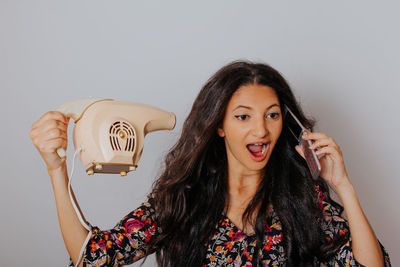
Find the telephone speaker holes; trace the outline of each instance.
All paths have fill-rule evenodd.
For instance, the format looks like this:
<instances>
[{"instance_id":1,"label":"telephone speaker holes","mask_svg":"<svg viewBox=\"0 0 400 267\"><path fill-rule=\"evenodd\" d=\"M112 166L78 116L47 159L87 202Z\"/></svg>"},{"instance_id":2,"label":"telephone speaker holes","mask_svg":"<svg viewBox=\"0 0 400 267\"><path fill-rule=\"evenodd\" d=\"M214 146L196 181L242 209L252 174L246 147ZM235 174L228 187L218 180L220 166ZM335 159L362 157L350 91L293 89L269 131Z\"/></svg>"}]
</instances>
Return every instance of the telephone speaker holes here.
<instances>
[{"instance_id":1,"label":"telephone speaker holes","mask_svg":"<svg viewBox=\"0 0 400 267\"><path fill-rule=\"evenodd\" d=\"M135 148L135 140L136 138L134 129L132 125L125 121L115 121L111 126L109 132L110 143L113 150L115 151L119 151L134 152Z\"/></svg>"}]
</instances>

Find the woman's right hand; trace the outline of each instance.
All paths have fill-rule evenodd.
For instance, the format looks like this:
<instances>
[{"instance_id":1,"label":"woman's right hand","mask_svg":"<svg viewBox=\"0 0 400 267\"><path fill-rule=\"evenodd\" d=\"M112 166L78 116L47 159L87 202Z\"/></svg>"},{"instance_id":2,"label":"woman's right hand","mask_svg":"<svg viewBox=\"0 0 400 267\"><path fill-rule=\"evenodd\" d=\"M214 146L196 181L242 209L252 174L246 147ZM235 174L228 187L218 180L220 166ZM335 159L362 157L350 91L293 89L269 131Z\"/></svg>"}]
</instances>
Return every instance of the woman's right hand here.
<instances>
[{"instance_id":1,"label":"woman's right hand","mask_svg":"<svg viewBox=\"0 0 400 267\"><path fill-rule=\"evenodd\" d=\"M46 163L47 168L49 172L57 169L66 164L66 158L60 158L57 152L57 148L64 148L66 151L67 145L67 131L69 119L60 112L56 111L49 111L33 124L30 133L30 138L32 139L33 143Z\"/></svg>"},{"instance_id":2,"label":"woman's right hand","mask_svg":"<svg viewBox=\"0 0 400 267\"><path fill-rule=\"evenodd\" d=\"M57 153L57 148L67 148L67 132L69 119L60 112L56 111L49 111L33 124L30 132L30 136L35 146L46 163L49 174L52 180L53 189L55 197L58 216L61 230L66 247L70 256L75 264L78 260L82 246L88 234L88 230L82 225L73 205L69 195L70 192L75 199L73 191L68 191L68 176L66 168L66 158L61 158ZM78 210L80 210L78 203L75 203ZM82 262L77 266L82 266Z\"/></svg>"}]
</instances>

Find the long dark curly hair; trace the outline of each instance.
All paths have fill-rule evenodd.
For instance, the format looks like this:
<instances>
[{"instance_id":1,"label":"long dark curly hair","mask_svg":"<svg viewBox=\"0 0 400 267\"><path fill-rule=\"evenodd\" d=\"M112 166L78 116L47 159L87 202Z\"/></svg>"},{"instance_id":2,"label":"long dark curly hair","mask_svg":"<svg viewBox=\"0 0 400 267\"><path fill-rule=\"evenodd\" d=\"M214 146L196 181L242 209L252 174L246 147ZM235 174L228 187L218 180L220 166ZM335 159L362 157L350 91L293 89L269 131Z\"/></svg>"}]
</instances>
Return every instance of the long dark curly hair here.
<instances>
[{"instance_id":1,"label":"long dark curly hair","mask_svg":"<svg viewBox=\"0 0 400 267\"><path fill-rule=\"evenodd\" d=\"M224 139L217 134L217 129L222 123L227 105L234 92L241 86L254 83L271 87L279 98L282 112L286 104L306 127L312 131L314 122L305 116L286 81L279 72L267 65L245 61L235 61L218 70L206 83L199 93L183 126L181 137L166 156L164 171L154 184L149 200L155 210L155 217L161 232L151 240L151 247L155 250L158 264L164 267L187 266L201 266L205 258L209 239L218 222L226 212L229 202L227 182L227 160ZM254 266L262 265L257 252L262 247L266 222L268 214L268 205L272 205L282 225L283 243L289 266L308 266L317 261L322 262L330 258L347 240L347 235L328 243L321 228L322 212L310 173L304 160L295 150L296 141L292 139L283 119L283 127L280 137L264 170L265 174L255 194L243 215L244 222L255 214L256 220L253 226L257 237L257 247L253 262ZM319 184L323 191L327 192L327 200L341 212L344 209L330 198L327 184L320 179Z\"/></svg>"}]
</instances>

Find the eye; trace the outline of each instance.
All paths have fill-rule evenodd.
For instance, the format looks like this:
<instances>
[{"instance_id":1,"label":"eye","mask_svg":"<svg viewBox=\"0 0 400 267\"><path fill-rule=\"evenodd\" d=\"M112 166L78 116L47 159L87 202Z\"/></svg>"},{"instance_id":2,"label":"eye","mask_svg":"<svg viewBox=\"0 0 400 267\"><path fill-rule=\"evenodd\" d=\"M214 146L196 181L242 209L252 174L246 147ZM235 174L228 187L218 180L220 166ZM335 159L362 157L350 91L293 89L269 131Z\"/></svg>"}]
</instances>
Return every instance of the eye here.
<instances>
[{"instance_id":1,"label":"eye","mask_svg":"<svg viewBox=\"0 0 400 267\"><path fill-rule=\"evenodd\" d=\"M236 115L235 117L239 120L245 120L250 116L246 115Z\"/></svg>"},{"instance_id":2,"label":"eye","mask_svg":"<svg viewBox=\"0 0 400 267\"><path fill-rule=\"evenodd\" d=\"M267 118L278 119L280 115L280 113L278 112L272 112L274 113L269 113L267 114Z\"/></svg>"}]
</instances>

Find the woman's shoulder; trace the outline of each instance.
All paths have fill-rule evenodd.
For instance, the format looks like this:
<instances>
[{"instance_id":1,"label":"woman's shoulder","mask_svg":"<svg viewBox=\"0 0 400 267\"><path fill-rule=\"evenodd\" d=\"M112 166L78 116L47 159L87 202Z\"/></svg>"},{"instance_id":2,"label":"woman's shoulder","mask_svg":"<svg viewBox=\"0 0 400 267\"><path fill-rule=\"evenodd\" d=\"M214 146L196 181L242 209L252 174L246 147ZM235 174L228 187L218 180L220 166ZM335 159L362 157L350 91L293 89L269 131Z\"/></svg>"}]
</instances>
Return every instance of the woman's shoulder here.
<instances>
[{"instance_id":1,"label":"woman's shoulder","mask_svg":"<svg viewBox=\"0 0 400 267\"><path fill-rule=\"evenodd\" d=\"M119 224L125 225L123 226L130 228L130 226L139 227L139 226L143 227L146 225L150 226L151 225L155 226L156 225L157 225L155 218L155 212L153 206L151 205L151 201L149 198L145 198L147 199L141 203L138 207L131 211L123 217Z\"/></svg>"}]
</instances>

